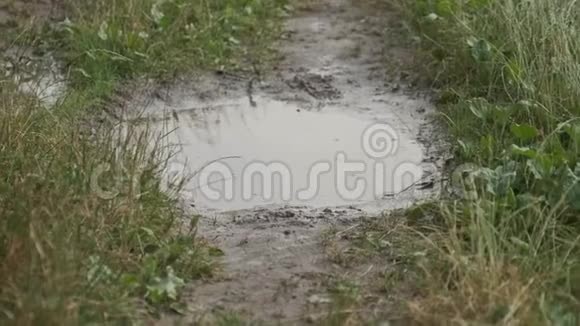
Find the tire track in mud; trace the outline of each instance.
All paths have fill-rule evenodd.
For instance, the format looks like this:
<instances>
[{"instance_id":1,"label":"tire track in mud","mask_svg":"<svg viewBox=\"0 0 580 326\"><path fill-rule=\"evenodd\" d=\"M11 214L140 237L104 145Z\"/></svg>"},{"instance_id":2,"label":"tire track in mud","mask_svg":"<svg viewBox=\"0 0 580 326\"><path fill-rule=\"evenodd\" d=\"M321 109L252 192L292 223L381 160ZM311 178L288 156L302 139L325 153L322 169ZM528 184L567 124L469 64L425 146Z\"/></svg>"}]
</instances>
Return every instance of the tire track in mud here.
<instances>
[{"instance_id":1,"label":"tire track in mud","mask_svg":"<svg viewBox=\"0 0 580 326\"><path fill-rule=\"evenodd\" d=\"M435 179L441 164L436 161L425 144L432 131L426 126L427 116L433 109L424 95L399 85L409 80L409 74L396 68L411 63L412 55L404 46L395 46L385 49L385 30L391 15L378 2L351 0L320 0L307 9L299 11L287 21L285 34L278 47L284 58L276 70L259 82L255 80L249 81L227 75L204 76L172 90L155 100L148 110L153 112L169 108L176 120L191 111L221 106L225 100L244 98L254 108L258 98L266 98L299 106L305 110L316 111L329 106L340 112L353 112L372 121L384 120L417 143L423 152L421 160L428 177L418 189L372 202L340 207L273 206L234 211L215 211L204 209L186 199L188 206L195 206L204 217L201 221L200 234L226 254L221 260L223 270L215 279L198 281L190 285L187 295L186 318L166 316L162 323L211 324L211 316L218 311L234 311L251 320L266 323L303 324L307 316L325 310L324 304L315 306L313 298L325 297L327 280L344 271L327 260L319 243L321 232L332 225L349 225L362 215L377 213L384 209L405 207L422 197L432 195L436 189ZM361 271L367 270L368 266L360 266ZM396 39L398 35L388 35ZM395 68L388 71L387 66Z\"/></svg>"}]
</instances>

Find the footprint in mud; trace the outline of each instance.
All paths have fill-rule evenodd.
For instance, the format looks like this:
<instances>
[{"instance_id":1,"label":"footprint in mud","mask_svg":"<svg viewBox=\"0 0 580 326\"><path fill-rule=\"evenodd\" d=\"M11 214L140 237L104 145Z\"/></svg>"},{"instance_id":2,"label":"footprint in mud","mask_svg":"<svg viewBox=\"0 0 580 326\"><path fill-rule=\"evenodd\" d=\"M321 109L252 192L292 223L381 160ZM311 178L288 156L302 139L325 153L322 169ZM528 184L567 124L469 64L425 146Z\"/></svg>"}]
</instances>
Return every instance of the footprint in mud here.
<instances>
[{"instance_id":1,"label":"footprint in mud","mask_svg":"<svg viewBox=\"0 0 580 326\"><path fill-rule=\"evenodd\" d=\"M331 85L334 80L333 76L323 76L316 74L308 73L306 74L297 75L291 80L287 81L287 83L291 88L304 91L315 99L322 100L331 100L341 98L341 92Z\"/></svg>"}]
</instances>

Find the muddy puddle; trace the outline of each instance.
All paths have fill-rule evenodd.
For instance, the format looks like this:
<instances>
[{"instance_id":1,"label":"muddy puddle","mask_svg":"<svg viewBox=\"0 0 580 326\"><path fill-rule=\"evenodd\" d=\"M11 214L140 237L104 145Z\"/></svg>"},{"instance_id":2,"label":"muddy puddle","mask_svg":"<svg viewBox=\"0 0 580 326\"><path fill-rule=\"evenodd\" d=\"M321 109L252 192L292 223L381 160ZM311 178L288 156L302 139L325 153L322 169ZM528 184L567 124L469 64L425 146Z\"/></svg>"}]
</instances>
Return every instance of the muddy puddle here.
<instances>
[{"instance_id":1,"label":"muddy puddle","mask_svg":"<svg viewBox=\"0 0 580 326\"><path fill-rule=\"evenodd\" d=\"M423 168L423 149L391 110L387 110L383 102L366 103L363 110L329 104L311 110L295 103L274 100L264 96L257 96L250 101L244 97L204 106L196 101L183 100L178 107L165 107L166 119L159 119L153 126L155 131L167 133L166 141L175 147L175 153L167 170L168 179L191 175L184 188L183 194L201 211L229 211L278 206L305 206L314 208L369 205L377 209L396 206L392 199L418 184L427 176Z\"/></svg>"},{"instance_id":2,"label":"muddy puddle","mask_svg":"<svg viewBox=\"0 0 580 326\"><path fill-rule=\"evenodd\" d=\"M274 70L258 79L252 76L207 72L138 98L130 104L139 107L138 124L145 122L155 133L164 135L161 145L173 152L164 176L169 183L188 175L181 194L185 212L200 216L198 230L200 235L225 253L219 260L223 269L215 279L192 282L186 292L187 311L183 317L166 316L170 325L175 320L212 325L198 321L221 311L234 311L249 320L273 324L304 325L306 320L317 321L330 307L316 298L328 298L326 280L347 273L329 260L320 244L322 234L330 227L348 228L360 222L362 216L378 216L386 210L407 207L420 200L437 194L444 157L440 154L430 114L434 112L429 96L411 86L410 75L402 70L403 64L412 61L412 55L402 46L381 46L388 37L396 45L398 34L384 30L393 18L386 8L377 9L373 1L335 0L319 0L310 9L298 12L286 21L284 37L277 46L283 58ZM356 275L366 275L371 269L380 272L383 266L357 266ZM377 312L386 313L382 306Z\"/></svg>"}]
</instances>

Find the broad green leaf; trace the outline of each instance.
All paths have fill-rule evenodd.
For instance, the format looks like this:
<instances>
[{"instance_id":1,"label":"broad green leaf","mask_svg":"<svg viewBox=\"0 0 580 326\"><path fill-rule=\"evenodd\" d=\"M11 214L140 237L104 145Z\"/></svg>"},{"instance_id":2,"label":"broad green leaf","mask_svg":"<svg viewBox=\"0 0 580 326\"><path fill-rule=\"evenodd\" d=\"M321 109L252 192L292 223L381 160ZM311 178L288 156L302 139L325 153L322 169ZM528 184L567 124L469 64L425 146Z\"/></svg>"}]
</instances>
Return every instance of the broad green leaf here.
<instances>
[{"instance_id":1,"label":"broad green leaf","mask_svg":"<svg viewBox=\"0 0 580 326\"><path fill-rule=\"evenodd\" d=\"M166 270L166 277L162 278L156 277L152 285L147 285L147 297L153 302L158 303L168 301L175 301L178 297L179 289L185 285L185 282L180 278L175 275L172 267L168 266Z\"/></svg>"},{"instance_id":2,"label":"broad green leaf","mask_svg":"<svg viewBox=\"0 0 580 326\"><path fill-rule=\"evenodd\" d=\"M139 280L137 276L133 274L126 273L121 276L121 277L120 281L122 285L129 289L135 289L139 287L140 285Z\"/></svg>"},{"instance_id":3,"label":"broad green leaf","mask_svg":"<svg viewBox=\"0 0 580 326\"><path fill-rule=\"evenodd\" d=\"M469 105L469 108L472 113L477 117L483 120L485 117L483 111L479 108L478 108L473 105Z\"/></svg>"},{"instance_id":4,"label":"broad green leaf","mask_svg":"<svg viewBox=\"0 0 580 326\"><path fill-rule=\"evenodd\" d=\"M521 147L514 144L511 147L511 152L516 155L521 155L529 158L533 158L537 156L537 151L528 147Z\"/></svg>"},{"instance_id":5,"label":"broad green leaf","mask_svg":"<svg viewBox=\"0 0 580 326\"><path fill-rule=\"evenodd\" d=\"M530 125L526 124L514 124L511 126L511 130L512 134L520 140L525 141L532 139L538 136L538 130L534 127Z\"/></svg>"},{"instance_id":6,"label":"broad green leaf","mask_svg":"<svg viewBox=\"0 0 580 326\"><path fill-rule=\"evenodd\" d=\"M491 58L491 45L486 41L482 39L480 39L476 41L472 40L468 40L468 44L471 48L471 54L474 59L478 62L482 62L489 61Z\"/></svg>"}]
</instances>

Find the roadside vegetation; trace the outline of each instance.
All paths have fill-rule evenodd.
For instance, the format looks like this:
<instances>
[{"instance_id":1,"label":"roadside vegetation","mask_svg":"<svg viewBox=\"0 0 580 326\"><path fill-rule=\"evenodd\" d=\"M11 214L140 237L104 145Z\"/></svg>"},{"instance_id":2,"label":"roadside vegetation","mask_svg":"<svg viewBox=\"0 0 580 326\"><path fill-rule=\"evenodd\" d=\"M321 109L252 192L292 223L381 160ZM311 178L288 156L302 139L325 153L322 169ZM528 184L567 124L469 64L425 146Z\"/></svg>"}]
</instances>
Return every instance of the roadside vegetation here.
<instances>
[{"instance_id":1,"label":"roadside vegetation","mask_svg":"<svg viewBox=\"0 0 580 326\"><path fill-rule=\"evenodd\" d=\"M283 13L283 2L254 0L190 1L113 0L85 1L67 0L63 6L67 20L36 27L22 21L20 32L7 43L15 47L31 47L51 52L63 65L69 91L55 106L48 108L36 98L20 92L11 69L0 84L0 324L25 325L66 325L116 323L129 324L168 309L180 312L180 294L187 280L210 276L215 267L210 257L221 253L195 236L197 216L185 216L174 194L162 191L159 175L168 157L167 149L154 145L161 135L150 134L145 127L126 126L122 131L114 123L93 121L114 91L122 88L124 81L139 78L169 79L176 75L206 69L258 71L271 57L270 44L277 34L279 18Z\"/></svg>"},{"instance_id":2,"label":"roadside vegetation","mask_svg":"<svg viewBox=\"0 0 580 326\"><path fill-rule=\"evenodd\" d=\"M422 59L437 91L440 116L449 131L455 159L449 170L449 183L443 199L390 215L387 219L399 218L396 223L381 220L367 223L343 236L351 240L351 257L360 257L367 254L399 268L384 273L384 290L391 295L403 286L414 289L404 297L407 322L431 325L578 325L580 320L580 3L574 0L532 1L506 0L396 0L397 5L421 39ZM343 262L352 259L338 256Z\"/></svg>"},{"instance_id":3,"label":"roadside vegetation","mask_svg":"<svg viewBox=\"0 0 580 326\"><path fill-rule=\"evenodd\" d=\"M50 30L48 39L53 43L50 47L60 49L57 54L62 61L68 63L70 78L75 86L91 89L96 95L107 94L125 78L146 74L151 77L166 79L200 67L221 70L244 70L256 73L273 54L270 46L280 31L279 18L283 13L283 0L270 1L246 0L213 1L207 0L196 1L182 0L163 1L153 0L107 1L91 1L67 0L65 8L72 16Z\"/></svg>"}]
</instances>

